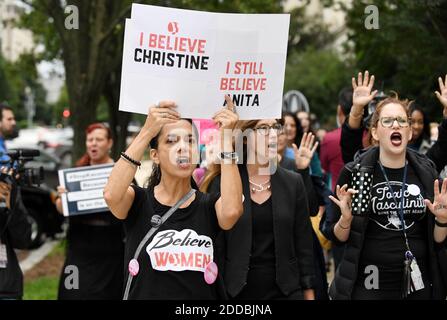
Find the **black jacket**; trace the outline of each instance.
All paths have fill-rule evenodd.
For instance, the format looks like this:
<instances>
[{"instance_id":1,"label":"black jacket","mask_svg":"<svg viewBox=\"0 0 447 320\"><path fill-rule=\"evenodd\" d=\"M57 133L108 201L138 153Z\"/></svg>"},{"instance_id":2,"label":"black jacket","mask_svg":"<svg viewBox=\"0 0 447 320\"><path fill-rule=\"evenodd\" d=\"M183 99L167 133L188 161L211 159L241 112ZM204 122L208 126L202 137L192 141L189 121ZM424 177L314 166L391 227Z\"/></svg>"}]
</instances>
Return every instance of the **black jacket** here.
<instances>
[{"instance_id":1,"label":"black jacket","mask_svg":"<svg viewBox=\"0 0 447 320\"><path fill-rule=\"evenodd\" d=\"M285 169L293 171L301 175L304 183L308 201L309 211L310 216L316 216L319 210L319 206L322 205L320 200L320 195L316 191L315 185L317 184L316 180L320 180L318 176L311 176L309 173L309 169L297 169L295 161L289 158L283 157L280 162L280 166Z\"/></svg>"},{"instance_id":2,"label":"black jacket","mask_svg":"<svg viewBox=\"0 0 447 320\"><path fill-rule=\"evenodd\" d=\"M342 260L337 270L333 281L330 288L330 295L332 299L350 299L355 282L357 278L359 262L365 234L369 220L367 216L354 216L352 222L350 235L346 243L344 255ZM434 299L445 299L446 295L447 266L444 259L446 241L442 244L438 244L434 242L433 234L434 226L434 216L431 212L427 212L428 221L427 225L428 229L428 237L427 241L429 253L429 268L432 281L432 295ZM407 159L409 163L414 169L415 173L421 181L426 192L427 198L433 201L433 183L438 175L434 163L425 156L413 150L407 149ZM378 160L379 154L379 147L373 147L365 152L353 162L346 165L341 173L337 184L342 185L346 183L351 186L351 173L357 164L367 172L374 174L374 169ZM339 243L334 233L334 228L339 219L341 214L339 208L333 203L333 215L325 222L330 225L326 234L332 241Z\"/></svg>"},{"instance_id":3,"label":"black jacket","mask_svg":"<svg viewBox=\"0 0 447 320\"><path fill-rule=\"evenodd\" d=\"M20 191L18 191L17 194L15 210L0 209L0 223L1 243L6 245L8 262L6 269L0 269L0 298L21 299L23 294L23 276L14 249L26 249L30 245L31 237L31 225L27 218L27 211L23 204Z\"/></svg>"},{"instance_id":4,"label":"black jacket","mask_svg":"<svg viewBox=\"0 0 447 320\"><path fill-rule=\"evenodd\" d=\"M282 292L287 295L297 290L312 288L314 281L313 249L311 227L306 191L302 176L279 166L271 178L272 202L276 265L276 277L277 283ZM230 231L225 231L217 245L219 266L223 273L226 290L230 297L234 297L238 295L246 284L247 274L249 270L252 245L252 223L250 193L247 170L245 166L240 165L239 169L241 176L245 200L243 205L244 212L234 227ZM220 175L213 180L208 191L213 192L219 192Z\"/></svg>"},{"instance_id":5,"label":"black jacket","mask_svg":"<svg viewBox=\"0 0 447 320\"><path fill-rule=\"evenodd\" d=\"M363 133L365 129L362 127L358 129L349 128L348 117L342 127L342 131L340 144L342 152L343 162L348 163L354 160L355 154L363 148L362 141ZM427 157L434 162L437 172L440 173L447 164L447 119L444 119L438 127L438 139L426 153Z\"/></svg>"}]
</instances>

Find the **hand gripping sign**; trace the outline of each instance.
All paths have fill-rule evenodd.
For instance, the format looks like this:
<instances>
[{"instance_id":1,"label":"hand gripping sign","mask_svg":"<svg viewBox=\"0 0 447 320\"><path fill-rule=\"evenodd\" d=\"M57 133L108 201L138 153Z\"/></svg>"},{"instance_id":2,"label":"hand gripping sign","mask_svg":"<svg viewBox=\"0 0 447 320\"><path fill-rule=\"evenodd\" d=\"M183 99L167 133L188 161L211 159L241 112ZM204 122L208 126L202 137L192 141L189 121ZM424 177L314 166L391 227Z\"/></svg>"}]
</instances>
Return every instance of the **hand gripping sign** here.
<instances>
[{"instance_id":1,"label":"hand gripping sign","mask_svg":"<svg viewBox=\"0 0 447 320\"><path fill-rule=\"evenodd\" d=\"M64 216L70 216L90 214L94 213L107 211L108 209L103 196L103 189L113 168L113 164L107 164L101 165L66 169L58 171L60 185L66 189L68 193L63 193L61 197Z\"/></svg>"}]
</instances>

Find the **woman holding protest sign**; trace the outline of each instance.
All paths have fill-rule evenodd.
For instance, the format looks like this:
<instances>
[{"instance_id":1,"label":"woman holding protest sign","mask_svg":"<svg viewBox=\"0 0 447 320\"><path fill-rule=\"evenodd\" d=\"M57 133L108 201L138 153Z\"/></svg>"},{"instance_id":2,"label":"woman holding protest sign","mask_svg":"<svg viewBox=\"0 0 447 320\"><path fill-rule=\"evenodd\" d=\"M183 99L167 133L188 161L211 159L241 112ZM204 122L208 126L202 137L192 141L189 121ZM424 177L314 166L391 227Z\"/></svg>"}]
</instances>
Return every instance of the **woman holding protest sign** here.
<instances>
[{"instance_id":1,"label":"woman holding protest sign","mask_svg":"<svg viewBox=\"0 0 447 320\"><path fill-rule=\"evenodd\" d=\"M235 161L238 157L233 151L231 140L232 130L238 119L230 98L226 96L228 107L221 110L213 118L219 126L222 140L221 155L226 160L221 165L222 177L220 194L205 194L194 190L192 175L198 161L197 131L190 121L180 118L173 102L165 101L156 106L151 107L145 123L137 137L115 165L104 191L104 197L112 212L116 217L123 220L127 238L125 260L128 264L129 270L123 299L219 299L219 271L214 261L214 248L215 240L221 229L227 230L233 227L242 212L242 190L240 178ZM133 178L148 144L150 144L154 167L146 189L131 185Z\"/></svg>"},{"instance_id":2,"label":"woman holding protest sign","mask_svg":"<svg viewBox=\"0 0 447 320\"><path fill-rule=\"evenodd\" d=\"M124 248L122 223L107 210L103 212L69 217L69 226L67 234L67 246L66 259L59 284L58 298L62 300L97 299L117 300L122 298ZM113 142L110 128L100 123L96 123L89 126L86 130L86 154L77 161L76 166L81 167L113 163L110 153ZM62 202L59 196L56 203L58 211L62 213ZM59 194L67 191L63 187L58 187ZM73 277L78 273L78 278Z\"/></svg>"},{"instance_id":3,"label":"woman holding protest sign","mask_svg":"<svg viewBox=\"0 0 447 320\"><path fill-rule=\"evenodd\" d=\"M242 179L244 198L244 213L233 229L227 231L219 240L219 259L222 263L226 290L230 298L244 300L248 299L255 300L286 299L294 300L303 299L314 299L314 271L312 239L308 199L305 183L301 175L283 168L277 165L277 138L284 128L276 119L240 121L236 128L240 130L236 136L236 147L243 142L244 156L244 163L238 166ZM223 174L217 170L209 170L201 188L210 192L219 192ZM309 165L313 147L308 145L308 153L304 155ZM312 212L318 212L318 207L316 201L311 201Z\"/></svg>"},{"instance_id":4,"label":"woman holding protest sign","mask_svg":"<svg viewBox=\"0 0 447 320\"><path fill-rule=\"evenodd\" d=\"M345 167L341 172L336 190L337 198L330 197L334 203L334 216L331 220L330 234L333 241L346 243L345 253L330 289L330 296L334 299L446 299L446 284L442 280L442 273L447 269L444 260L447 231L447 179L439 183L435 165L425 156L407 147L412 137L411 120L407 101L402 101L396 98L388 98L379 103L371 119L371 134L377 146L371 148Z\"/></svg>"}]
</instances>

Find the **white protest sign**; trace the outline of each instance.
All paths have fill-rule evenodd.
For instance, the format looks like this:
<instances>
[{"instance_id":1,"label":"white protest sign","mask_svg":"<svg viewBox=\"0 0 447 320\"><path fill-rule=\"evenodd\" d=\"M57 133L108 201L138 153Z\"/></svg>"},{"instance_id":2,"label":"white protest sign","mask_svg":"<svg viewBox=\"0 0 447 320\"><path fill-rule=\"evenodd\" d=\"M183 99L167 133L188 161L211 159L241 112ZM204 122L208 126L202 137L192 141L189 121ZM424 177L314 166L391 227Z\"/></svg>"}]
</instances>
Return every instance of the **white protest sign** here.
<instances>
[{"instance_id":1,"label":"white protest sign","mask_svg":"<svg viewBox=\"0 0 447 320\"><path fill-rule=\"evenodd\" d=\"M134 4L132 8L132 19L127 19L124 44L120 102L120 110L137 113L146 114L149 107L162 100L174 100L182 117L209 119L225 104L224 95L229 94L237 107L237 111L241 120L279 118L281 114L289 22L289 14L226 14L195 11Z\"/></svg>"}]
</instances>

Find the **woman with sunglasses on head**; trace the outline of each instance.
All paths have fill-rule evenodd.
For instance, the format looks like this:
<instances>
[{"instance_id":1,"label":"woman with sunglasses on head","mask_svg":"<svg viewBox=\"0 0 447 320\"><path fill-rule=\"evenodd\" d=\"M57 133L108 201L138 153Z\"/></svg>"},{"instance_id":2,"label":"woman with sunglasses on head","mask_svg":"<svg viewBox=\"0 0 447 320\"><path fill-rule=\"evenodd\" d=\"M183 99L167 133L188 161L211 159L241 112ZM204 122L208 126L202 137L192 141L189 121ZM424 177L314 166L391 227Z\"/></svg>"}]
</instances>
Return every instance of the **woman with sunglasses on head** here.
<instances>
[{"instance_id":1,"label":"woman with sunglasses on head","mask_svg":"<svg viewBox=\"0 0 447 320\"><path fill-rule=\"evenodd\" d=\"M226 231L219 240L221 269L223 273L226 290L230 298L244 300L295 299L314 299L314 271L312 237L309 215L309 207L305 184L301 175L283 168L277 165L277 138L283 127L274 118L265 120L240 121L236 127L240 132L236 138L237 146L245 136L244 147L244 162L239 165L244 195L243 214L232 230ZM209 171L202 185L202 189L211 192L218 192L222 173L218 171ZM316 212L319 208L314 204L311 212Z\"/></svg>"},{"instance_id":2,"label":"woman with sunglasses on head","mask_svg":"<svg viewBox=\"0 0 447 320\"><path fill-rule=\"evenodd\" d=\"M214 246L217 235L221 230L231 229L242 212L242 191L239 173L236 164L231 160L234 155L231 142L225 135L232 135L232 130L238 119L231 99L226 95L228 107L221 110L215 115L214 120L219 126L222 133L222 153L230 160L221 164L222 177L220 194L204 194L195 190L192 175L198 161L197 131L190 120L181 119L174 102L164 101L157 106L151 107L145 123L138 135L114 167L104 191L104 197L112 212L117 218L123 220L126 236L125 260L129 268L124 294L124 299L180 299L184 300L199 299L219 299L218 272L214 263ZM151 155L154 165L147 189L130 185L148 144L151 148Z\"/></svg>"},{"instance_id":3,"label":"woman with sunglasses on head","mask_svg":"<svg viewBox=\"0 0 447 320\"><path fill-rule=\"evenodd\" d=\"M410 299L446 299L446 285L442 280L442 274L447 268L443 261L445 253L442 248L446 245L447 229L447 178L440 184L435 166L427 157L407 147L412 137L411 123L407 102L392 98L387 98L378 105L371 119L371 134L377 146L369 149L355 160L344 167L337 183L336 193L337 198L331 196L335 213L330 230L332 241L346 243L345 252L330 289L330 296L334 299Z\"/></svg>"}]
</instances>

